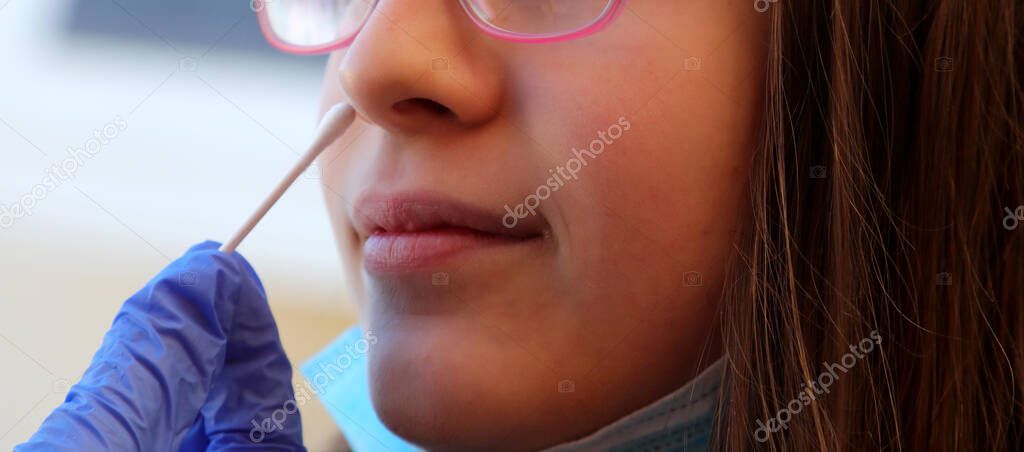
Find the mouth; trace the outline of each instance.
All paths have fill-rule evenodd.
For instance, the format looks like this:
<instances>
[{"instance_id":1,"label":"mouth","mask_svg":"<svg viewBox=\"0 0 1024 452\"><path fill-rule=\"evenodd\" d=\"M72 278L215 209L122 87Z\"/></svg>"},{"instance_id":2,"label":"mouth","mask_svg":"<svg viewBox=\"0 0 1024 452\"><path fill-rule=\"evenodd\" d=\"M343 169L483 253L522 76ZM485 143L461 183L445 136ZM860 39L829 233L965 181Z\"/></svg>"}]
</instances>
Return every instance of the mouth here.
<instances>
[{"instance_id":1,"label":"mouth","mask_svg":"<svg viewBox=\"0 0 1024 452\"><path fill-rule=\"evenodd\" d=\"M458 259L485 253L495 255L539 244L548 236L546 223L540 215L518 220L512 228L503 223L502 213L434 194L413 194L391 195L370 194L359 198L352 212L353 226L363 242L364 267L370 274L389 274L422 270L453 264Z\"/></svg>"}]
</instances>

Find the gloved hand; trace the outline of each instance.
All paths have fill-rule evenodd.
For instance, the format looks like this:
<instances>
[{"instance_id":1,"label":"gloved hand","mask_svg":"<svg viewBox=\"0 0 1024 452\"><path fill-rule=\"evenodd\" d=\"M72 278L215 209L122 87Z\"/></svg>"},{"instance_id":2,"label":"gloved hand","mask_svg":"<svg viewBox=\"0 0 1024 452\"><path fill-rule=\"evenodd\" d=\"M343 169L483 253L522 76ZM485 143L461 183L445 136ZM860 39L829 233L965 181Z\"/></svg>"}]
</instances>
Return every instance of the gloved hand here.
<instances>
[{"instance_id":1,"label":"gloved hand","mask_svg":"<svg viewBox=\"0 0 1024 452\"><path fill-rule=\"evenodd\" d=\"M15 451L104 451L160 451L210 449L303 450L300 419L291 384L291 367L282 347L261 283L250 265L237 253L229 255L219 252L217 242L205 242L190 249L124 303L82 379L71 388L65 402L51 413L28 443L17 446Z\"/></svg>"}]
</instances>

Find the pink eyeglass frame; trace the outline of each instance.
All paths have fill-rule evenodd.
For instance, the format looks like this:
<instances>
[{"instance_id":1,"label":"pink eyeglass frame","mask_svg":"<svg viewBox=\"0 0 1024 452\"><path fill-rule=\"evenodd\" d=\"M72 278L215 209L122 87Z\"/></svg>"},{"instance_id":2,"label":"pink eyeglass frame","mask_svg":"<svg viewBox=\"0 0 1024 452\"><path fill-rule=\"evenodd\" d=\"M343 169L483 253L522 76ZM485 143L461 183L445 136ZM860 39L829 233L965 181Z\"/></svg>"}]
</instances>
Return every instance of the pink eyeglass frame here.
<instances>
[{"instance_id":1,"label":"pink eyeglass frame","mask_svg":"<svg viewBox=\"0 0 1024 452\"><path fill-rule=\"evenodd\" d=\"M545 34L537 34L519 33L503 30L484 21L472 10L471 0L458 0L468 16L481 31L488 35L496 38L518 43L549 43L576 39L591 35L605 28L621 13L625 0L611 0L599 18L590 24L569 32ZM267 41L275 48L284 52L302 55L311 55L327 53L349 46L355 39L371 16L380 0L374 0L370 8L371 12L357 30L349 36L327 44L318 46L299 46L287 43L276 35L270 22L265 4L268 0L251 0L251 6L257 13L261 30Z\"/></svg>"}]
</instances>

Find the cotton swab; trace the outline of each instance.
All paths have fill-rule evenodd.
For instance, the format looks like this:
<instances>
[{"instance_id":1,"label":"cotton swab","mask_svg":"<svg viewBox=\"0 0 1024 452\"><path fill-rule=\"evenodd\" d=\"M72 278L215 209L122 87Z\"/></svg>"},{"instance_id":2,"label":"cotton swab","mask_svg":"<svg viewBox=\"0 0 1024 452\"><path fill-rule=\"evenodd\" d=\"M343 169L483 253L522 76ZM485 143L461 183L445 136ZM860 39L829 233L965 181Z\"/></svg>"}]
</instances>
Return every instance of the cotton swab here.
<instances>
[{"instance_id":1,"label":"cotton swab","mask_svg":"<svg viewBox=\"0 0 1024 452\"><path fill-rule=\"evenodd\" d=\"M355 110L349 104L341 103L329 109L325 114L319 125L313 141L306 152L283 179L278 184L271 193L228 242L221 246L220 251L228 254L232 253L292 184L312 163L322 152L351 126L356 116Z\"/></svg>"}]
</instances>

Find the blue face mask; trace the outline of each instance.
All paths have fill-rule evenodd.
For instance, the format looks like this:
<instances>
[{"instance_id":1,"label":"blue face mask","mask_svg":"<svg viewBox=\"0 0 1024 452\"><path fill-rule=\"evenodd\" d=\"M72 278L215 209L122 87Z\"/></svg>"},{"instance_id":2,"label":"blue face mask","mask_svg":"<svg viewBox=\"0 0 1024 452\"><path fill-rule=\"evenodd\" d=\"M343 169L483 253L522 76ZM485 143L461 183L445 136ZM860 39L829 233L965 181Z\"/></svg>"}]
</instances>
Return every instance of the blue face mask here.
<instances>
[{"instance_id":1,"label":"blue face mask","mask_svg":"<svg viewBox=\"0 0 1024 452\"><path fill-rule=\"evenodd\" d=\"M725 367L724 357L681 388L583 438L549 448L549 452L568 452L598 450L630 451L653 450L684 450L688 452L698 452L707 450L712 433L721 382ZM390 432L377 417L370 400L366 356L367 341L358 327L352 327L301 367L307 381L306 386L296 388L296 400L299 405L317 395L342 431L354 451L389 450L393 452L416 451L421 450Z\"/></svg>"},{"instance_id":2,"label":"blue face mask","mask_svg":"<svg viewBox=\"0 0 1024 452\"><path fill-rule=\"evenodd\" d=\"M553 447L549 452L567 452L599 450L618 451L647 451L654 450L700 452L708 450L716 415L721 382L727 358L721 358L684 386L654 402L616 421L581 439Z\"/></svg>"}]
</instances>

